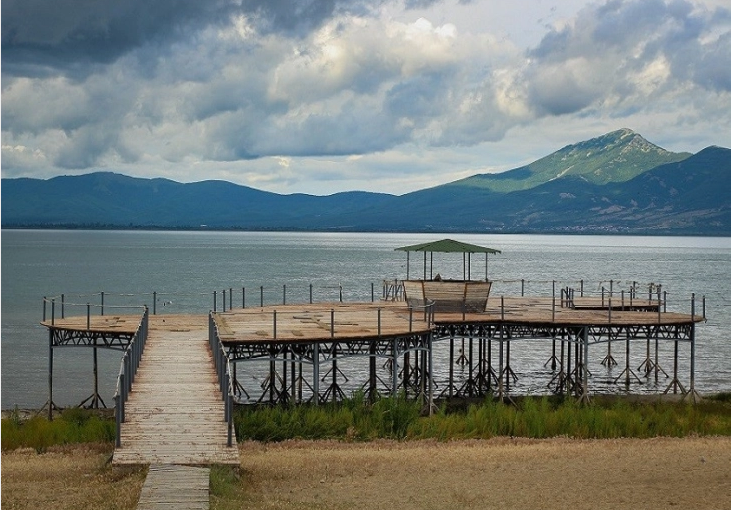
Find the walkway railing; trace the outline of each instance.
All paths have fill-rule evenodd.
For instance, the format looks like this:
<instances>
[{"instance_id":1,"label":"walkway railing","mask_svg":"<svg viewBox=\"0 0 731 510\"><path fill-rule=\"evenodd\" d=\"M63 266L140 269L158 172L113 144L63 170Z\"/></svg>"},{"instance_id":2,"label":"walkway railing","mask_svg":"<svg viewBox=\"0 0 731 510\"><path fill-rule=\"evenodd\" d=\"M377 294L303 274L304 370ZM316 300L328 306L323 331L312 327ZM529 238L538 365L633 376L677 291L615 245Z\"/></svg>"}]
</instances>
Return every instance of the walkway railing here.
<instances>
[{"instance_id":1,"label":"walkway railing","mask_svg":"<svg viewBox=\"0 0 731 510\"><path fill-rule=\"evenodd\" d=\"M128 346L121 360L119 374L117 379L116 390L113 398L115 403L116 437L115 447L121 447L121 425L125 420L125 405L132 387L133 382L142 357L147 338L148 328L149 310L145 305L145 310L139 326L132 340Z\"/></svg>"},{"instance_id":2,"label":"walkway railing","mask_svg":"<svg viewBox=\"0 0 731 510\"><path fill-rule=\"evenodd\" d=\"M233 423L234 391L231 364L219 336L217 324L213 318L213 312L209 312L209 341L214 363L216 370L220 389L224 403L224 419L227 423L227 446L231 447L233 444Z\"/></svg>"}]
</instances>

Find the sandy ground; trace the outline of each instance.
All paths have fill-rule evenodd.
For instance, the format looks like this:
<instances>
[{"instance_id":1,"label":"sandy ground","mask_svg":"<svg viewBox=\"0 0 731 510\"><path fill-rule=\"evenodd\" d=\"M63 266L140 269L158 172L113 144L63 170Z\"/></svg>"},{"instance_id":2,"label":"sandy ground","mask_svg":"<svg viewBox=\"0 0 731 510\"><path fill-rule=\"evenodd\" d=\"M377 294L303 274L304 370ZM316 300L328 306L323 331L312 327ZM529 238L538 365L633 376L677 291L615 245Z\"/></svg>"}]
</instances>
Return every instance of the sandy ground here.
<instances>
[{"instance_id":1,"label":"sandy ground","mask_svg":"<svg viewBox=\"0 0 731 510\"><path fill-rule=\"evenodd\" d=\"M233 501L213 501L224 508L271 509L491 509L562 509L566 508L619 509L731 509L731 438L703 438L665 439L579 440L568 439L534 440L504 438L440 443L431 441L350 443L291 441L277 444L241 443L240 486ZM144 476L144 470L117 470L104 464L109 453L78 447L38 455L30 450L2 453L2 508L134 508Z\"/></svg>"}]
</instances>

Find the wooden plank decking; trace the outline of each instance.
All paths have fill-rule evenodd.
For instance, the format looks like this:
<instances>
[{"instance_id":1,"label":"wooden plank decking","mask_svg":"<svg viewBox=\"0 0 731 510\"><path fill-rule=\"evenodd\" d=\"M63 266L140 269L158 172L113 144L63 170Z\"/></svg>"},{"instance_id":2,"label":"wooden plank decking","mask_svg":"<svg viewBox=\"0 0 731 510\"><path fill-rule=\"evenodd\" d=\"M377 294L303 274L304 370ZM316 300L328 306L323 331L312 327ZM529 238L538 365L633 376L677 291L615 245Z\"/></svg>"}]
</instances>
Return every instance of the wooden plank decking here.
<instances>
[{"instance_id":1,"label":"wooden plank decking","mask_svg":"<svg viewBox=\"0 0 731 510\"><path fill-rule=\"evenodd\" d=\"M207 510L209 506L209 487L210 469L202 467L155 465L151 465L149 470L138 501L137 510L152 510L165 509L188 510Z\"/></svg>"},{"instance_id":2,"label":"wooden plank decking","mask_svg":"<svg viewBox=\"0 0 731 510\"><path fill-rule=\"evenodd\" d=\"M182 465L239 464L238 450L234 441L233 447L227 447L227 425L224 419L224 406L219 389L208 343L207 317L203 315L191 316L182 315L166 316L150 316L147 344L125 410L125 420L121 429L121 447L114 451L113 464L178 464Z\"/></svg>"},{"instance_id":3,"label":"wooden plank decking","mask_svg":"<svg viewBox=\"0 0 731 510\"><path fill-rule=\"evenodd\" d=\"M430 326L424 319L424 311L419 309L411 311L405 303L378 302L374 303L328 303L272 306L231 310L213 315L223 344L242 342L267 342L272 340L297 342L326 341L332 338L343 339L376 338L380 335L384 337L429 332Z\"/></svg>"},{"instance_id":4,"label":"wooden plank decking","mask_svg":"<svg viewBox=\"0 0 731 510\"><path fill-rule=\"evenodd\" d=\"M510 297L490 296L484 312L476 313L435 313L434 322L441 323L480 322L534 324L547 324L551 323L571 325L633 325L637 326L658 324L669 325L688 324L704 321L703 316L669 312L659 313L650 309L653 305L657 309L657 302L646 300L635 300L633 305L639 308L646 308L646 311L625 311L617 309L608 309L609 301L605 301L603 308L600 299L583 299L581 308L562 307L559 299L554 300L549 297ZM621 307L618 299L612 306Z\"/></svg>"}]
</instances>

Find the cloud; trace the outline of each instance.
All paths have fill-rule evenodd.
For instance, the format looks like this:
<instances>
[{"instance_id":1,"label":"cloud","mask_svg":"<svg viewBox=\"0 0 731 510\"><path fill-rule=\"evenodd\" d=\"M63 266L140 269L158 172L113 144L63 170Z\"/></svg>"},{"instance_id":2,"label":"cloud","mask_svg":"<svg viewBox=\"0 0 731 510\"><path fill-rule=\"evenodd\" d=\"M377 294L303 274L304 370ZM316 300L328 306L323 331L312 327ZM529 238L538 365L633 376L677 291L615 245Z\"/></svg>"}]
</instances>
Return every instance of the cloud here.
<instances>
[{"instance_id":1,"label":"cloud","mask_svg":"<svg viewBox=\"0 0 731 510\"><path fill-rule=\"evenodd\" d=\"M532 108L540 115L561 115L578 112L587 108L620 105L624 108L645 104L653 96L684 88L711 88L727 90L729 57L731 53L729 11L720 8L713 11L695 9L693 4L685 1L639 0L627 1L611 0L603 4L590 5L578 13L573 23L549 32L535 49L528 52L529 61L520 77L528 84Z\"/></svg>"},{"instance_id":2,"label":"cloud","mask_svg":"<svg viewBox=\"0 0 731 510\"><path fill-rule=\"evenodd\" d=\"M61 0L55 3L9 0L2 5L2 139L3 175L41 175L107 169L138 175L162 175L183 180L222 178L275 190L298 191L298 185L321 191L320 178L333 190L372 186L396 187L446 181L471 171L509 167L503 160L512 151L517 164L534 151L537 128L548 130L545 139L562 145L628 125L648 137L654 131L678 143L677 126L697 143L731 125L731 13L721 4L703 4L682 0L614 0L585 4L570 15L542 12L532 19L527 6L511 13L489 1L318 0L252 0L87 2ZM527 50L509 35L537 28L543 36L520 39L534 41ZM489 31L481 30L482 20L516 24ZM525 147L513 146L515 133L530 133ZM511 151L498 148L496 142L510 140Z\"/></svg>"},{"instance_id":3,"label":"cloud","mask_svg":"<svg viewBox=\"0 0 731 510\"><path fill-rule=\"evenodd\" d=\"M158 47L162 51L174 44L186 40L211 27L224 27L243 15L261 34L278 33L304 36L338 13L367 13L380 4L379 0L234 0L149 0L101 1L58 0L51 2L43 0L7 0L2 3L2 55L4 71L18 75L33 76L61 71L73 75L93 72L92 64L109 64L132 51L144 47Z\"/></svg>"}]
</instances>

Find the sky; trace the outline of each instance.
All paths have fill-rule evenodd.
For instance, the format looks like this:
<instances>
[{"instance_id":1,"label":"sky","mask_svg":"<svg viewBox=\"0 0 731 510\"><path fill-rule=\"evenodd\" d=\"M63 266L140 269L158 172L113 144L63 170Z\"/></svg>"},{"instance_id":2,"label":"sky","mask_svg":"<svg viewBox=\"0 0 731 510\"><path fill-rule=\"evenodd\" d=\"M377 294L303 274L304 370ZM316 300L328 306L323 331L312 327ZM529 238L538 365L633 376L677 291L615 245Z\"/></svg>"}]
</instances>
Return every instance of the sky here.
<instances>
[{"instance_id":1,"label":"sky","mask_svg":"<svg viewBox=\"0 0 731 510\"><path fill-rule=\"evenodd\" d=\"M478 174L500 172L525 165L565 146L623 128L633 129L654 144L675 152L696 152L712 144L731 148L731 4L726 0L314 0L53 0L2 0L1 177L49 177L111 171L137 177L162 177L182 182L218 179L283 194L302 193L321 195L357 190L402 194Z\"/></svg>"}]
</instances>

